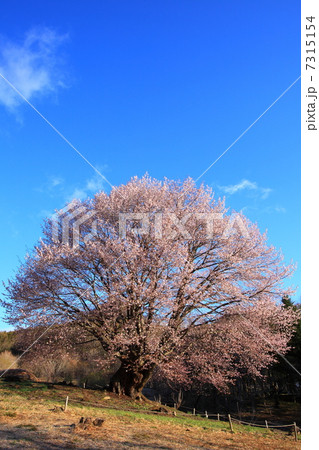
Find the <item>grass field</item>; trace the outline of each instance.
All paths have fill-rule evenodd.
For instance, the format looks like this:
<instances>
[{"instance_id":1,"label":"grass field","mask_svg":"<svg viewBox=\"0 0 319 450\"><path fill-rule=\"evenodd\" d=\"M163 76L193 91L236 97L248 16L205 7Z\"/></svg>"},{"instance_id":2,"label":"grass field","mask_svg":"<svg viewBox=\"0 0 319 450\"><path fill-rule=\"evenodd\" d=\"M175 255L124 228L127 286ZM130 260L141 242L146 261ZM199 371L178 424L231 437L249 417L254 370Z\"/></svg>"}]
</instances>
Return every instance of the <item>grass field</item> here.
<instances>
[{"instance_id":1,"label":"grass field","mask_svg":"<svg viewBox=\"0 0 319 450\"><path fill-rule=\"evenodd\" d=\"M234 424L234 433L232 434L227 423L189 416L178 412L176 417L168 407L166 412L156 412L160 405L152 403L134 401L105 392L43 383L11 383L0 381L0 448L54 449L71 448L84 449L182 449L300 449L300 443L294 442L293 436L280 432ZM82 427L78 425L81 417L100 418L105 420L100 428L92 424ZM62 410L67 395L69 399L67 411Z\"/></svg>"}]
</instances>

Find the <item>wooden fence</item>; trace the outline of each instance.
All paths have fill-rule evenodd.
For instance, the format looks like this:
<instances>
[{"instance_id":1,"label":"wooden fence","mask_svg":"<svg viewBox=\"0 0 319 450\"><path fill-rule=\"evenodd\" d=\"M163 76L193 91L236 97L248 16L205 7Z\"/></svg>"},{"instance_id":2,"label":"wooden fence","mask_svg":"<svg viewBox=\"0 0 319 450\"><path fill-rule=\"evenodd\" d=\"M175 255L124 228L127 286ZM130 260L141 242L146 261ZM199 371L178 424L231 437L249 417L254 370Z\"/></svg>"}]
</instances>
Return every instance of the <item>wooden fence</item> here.
<instances>
[{"instance_id":1,"label":"wooden fence","mask_svg":"<svg viewBox=\"0 0 319 450\"><path fill-rule=\"evenodd\" d=\"M202 412L198 411L194 408L183 407L183 409L187 409L191 411L193 416L205 418L215 418L215 420L228 422L229 426L231 432L234 433L233 422L247 426L258 427L269 429L284 429L288 428L289 430L294 436L295 441L299 440L298 439L298 432L301 432L300 428L296 425L296 422L289 424L272 424L265 419L264 424L245 421L243 421L229 414L225 415L225 414L216 413L214 414L207 411ZM72 399L72 404L82 404L103 409L111 409L122 410L113 406L109 406L104 404L98 403L88 402L80 400ZM159 412L153 411L142 410L137 408L129 408L124 411L137 412L147 414L160 414ZM71 400L67 395L65 402L64 411L66 411ZM173 410L175 417L177 410L176 405L174 402Z\"/></svg>"}]
</instances>

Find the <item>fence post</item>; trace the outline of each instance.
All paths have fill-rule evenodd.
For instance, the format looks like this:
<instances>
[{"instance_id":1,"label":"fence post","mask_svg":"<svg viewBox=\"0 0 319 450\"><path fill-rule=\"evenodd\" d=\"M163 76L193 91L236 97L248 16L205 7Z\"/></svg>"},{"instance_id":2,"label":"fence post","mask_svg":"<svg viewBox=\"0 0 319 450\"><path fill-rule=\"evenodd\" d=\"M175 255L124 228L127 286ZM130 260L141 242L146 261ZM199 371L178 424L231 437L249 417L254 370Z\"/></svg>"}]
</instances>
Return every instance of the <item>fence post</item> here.
<instances>
[{"instance_id":1,"label":"fence post","mask_svg":"<svg viewBox=\"0 0 319 450\"><path fill-rule=\"evenodd\" d=\"M193 410L193 415L195 415L195 411L196 412L194 407Z\"/></svg>"},{"instance_id":2,"label":"fence post","mask_svg":"<svg viewBox=\"0 0 319 450\"><path fill-rule=\"evenodd\" d=\"M265 423L267 430L269 428L268 425L267 419L266 421L265 419Z\"/></svg>"},{"instance_id":3,"label":"fence post","mask_svg":"<svg viewBox=\"0 0 319 450\"><path fill-rule=\"evenodd\" d=\"M68 404L68 400L69 398L67 395L65 402L64 412L65 411L67 411Z\"/></svg>"},{"instance_id":4,"label":"fence post","mask_svg":"<svg viewBox=\"0 0 319 450\"><path fill-rule=\"evenodd\" d=\"M205 413L205 417L208 418L208 414L206 410Z\"/></svg>"},{"instance_id":5,"label":"fence post","mask_svg":"<svg viewBox=\"0 0 319 450\"><path fill-rule=\"evenodd\" d=\"M233 433L234 432L233 429L232 423L231 416L232 415L228 414L228 418L231 432Z\"/></svg>"},{"instance_id":6,"label":"fence post","mask_svg":"<svg viewBox=\"0 0 319 450\"><path fill-rule=\"evenodd\" d=\"M220 416L218 412L217 417L218 422L220 420Z\"/></svg>"},{"instance_id":7,"label":"fence post","mask_svg":"<svg viewBox=\"0 0 319 450\"><path fill-rule=\"evenodd\" d=\"M294 422L294 433L295 441L299 440L298 439L297 434L297 429L296 422Z\"/></svg>"}]
</instances>

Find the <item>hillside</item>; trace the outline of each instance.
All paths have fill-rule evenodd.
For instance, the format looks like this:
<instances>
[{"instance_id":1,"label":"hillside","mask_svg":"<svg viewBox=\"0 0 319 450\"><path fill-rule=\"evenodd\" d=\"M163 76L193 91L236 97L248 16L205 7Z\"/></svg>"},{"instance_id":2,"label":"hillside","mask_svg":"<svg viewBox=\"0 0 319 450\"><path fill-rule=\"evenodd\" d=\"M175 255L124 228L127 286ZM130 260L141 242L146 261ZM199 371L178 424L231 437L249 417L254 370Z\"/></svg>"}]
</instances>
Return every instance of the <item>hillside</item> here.
<instances>
[{"instance_id":1,"label":"hillside","mask_svg":"<svg viewBox=\"0 0 319 450\"><path fill-rule=\"evenodd\" d=\"M106 392L45 383L11 383L0 381L0 448L60 449L67 448L88 449L92 448L117 449L133 448L140 449L228 449L293 449L301 446L287 433L234 424L234 434L230 432L228 423L199 418L179 412L174 417L172 409L163 407L159 410L161 405L150 402L145 403L134 401L124 396L120 397ZM81 417L105 419L101 427L91 424L79 424ZM67 411L63 410L67 395L69 399Z\"/></svg>"}]
</instances>

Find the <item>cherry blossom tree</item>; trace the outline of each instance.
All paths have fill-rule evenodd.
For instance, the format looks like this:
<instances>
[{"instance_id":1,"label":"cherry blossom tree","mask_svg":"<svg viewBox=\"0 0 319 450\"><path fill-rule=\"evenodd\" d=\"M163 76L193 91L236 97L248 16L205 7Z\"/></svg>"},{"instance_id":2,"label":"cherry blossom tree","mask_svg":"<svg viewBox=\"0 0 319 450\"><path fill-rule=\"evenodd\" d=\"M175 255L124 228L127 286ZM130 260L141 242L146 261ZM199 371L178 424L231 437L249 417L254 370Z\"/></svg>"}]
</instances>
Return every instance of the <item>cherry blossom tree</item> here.
<instances>
[{"instance_id":1,"label":"cherry blossom tree","mask_svg":"<svg viewBox=\"0 0 319 450\"><path fill-rule=\"evenodd\" d=\"M178 350L168 364L159 366L156 371L155 379L165 381L176 389L199 391L203 393L203 387L212 385L220 391L228 392L230 387L236 380L244 375L249 375L253 377L264 377L262 369L276 362L287 350L287 336L291 336L293 332L293 326L298 319L298 312L278 306L275 302L267 300L259 300L255 305L238 304L228 308L220 318L204 326L195 328L190 331L185 339L180 341Z\"/></svg>"},{"instance_id":2,"label":"cherry blossom tree","mask_svg":"<svg viewBox=\"0 0 319 450\"><path fill-rule=\"evenodd\" d=\"M159 181L144 175L140 180L136 177L126 184L113 189L110 193L100 192L91 199L69 205L63 227L58 229L51 219L46 220L43 229L43 237L23 263L15 277L6 284L7 293L3 303L7 310L9 322L21 327L60 325L76 327L83 334L99 342L107 356L117 358L121 364L111 381L111 390L139 398L143 388L156 368L186 384L191 371L199 379L222 387L245 370L259 375L261 368L271 363L274 353L286 351L291 327L296 317L290 309L284 311L277 303L287 291L283 289L283 280L291 274L293 267L283 265L282 255L266 243L266 235L259 232L258 227L241 214L231 221L222 199L216 200L210 188L203 186L197 187L191 178L181 183L169 180ZM85 218L79 226L72 211L85 211ZM62 239L67 230L68 240Z\"/></svg>"}]
</instances>

